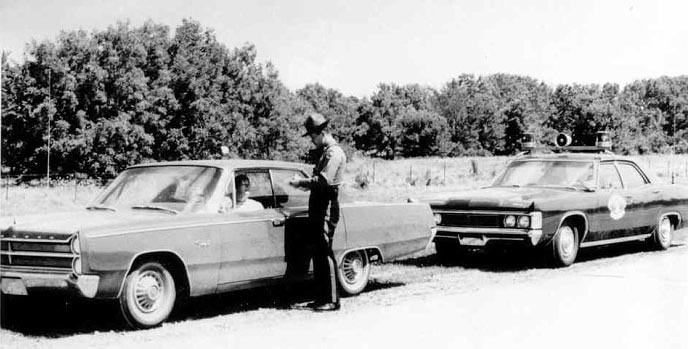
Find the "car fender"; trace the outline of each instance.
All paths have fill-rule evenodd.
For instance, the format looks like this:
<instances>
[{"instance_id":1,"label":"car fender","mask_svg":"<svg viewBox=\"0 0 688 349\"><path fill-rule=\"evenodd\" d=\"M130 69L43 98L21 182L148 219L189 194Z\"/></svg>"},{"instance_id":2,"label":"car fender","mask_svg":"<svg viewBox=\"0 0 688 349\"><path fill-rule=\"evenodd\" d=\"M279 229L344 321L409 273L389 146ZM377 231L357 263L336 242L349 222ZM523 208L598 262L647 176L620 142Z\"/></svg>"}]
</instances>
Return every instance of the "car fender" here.
<instances>
[{"instance_id":1,"label":"car fender","mask_svg":"<svg viewBox=\"0 0 688 349\"><path fill-rule=\"evenodd\" d=\"M125 273L123 278L121 278L119 290L115 297L120 297L123 291L125 279L128 274L131 273L135 261L144 256L159 253L171 254L172 255L179 260L183 267L184 273L183 277L186 278L186 282L190 283L188 266L184 259L176 252L171 250L165 249L153 249L139 252L134 255L129 262L129 265Z\"/></svg>"},{"instance_id":2,"label":"car fender","mask_svg":"<svg viewBox=\"0 0 688 349\"><path fill-rule=\"evenodd\" d=\"M552 235L556 234L556 233L562 225L566 219L577 216L581 217L584 221L584 228L582 234L579 239L579 243L583 241L587 235L589 228L589 223L588 219L586 215L583 211L570 211L563 214L559 220L558 224ZM581 232L578 233L581 234Z\"/></svg>"}]
</instances>

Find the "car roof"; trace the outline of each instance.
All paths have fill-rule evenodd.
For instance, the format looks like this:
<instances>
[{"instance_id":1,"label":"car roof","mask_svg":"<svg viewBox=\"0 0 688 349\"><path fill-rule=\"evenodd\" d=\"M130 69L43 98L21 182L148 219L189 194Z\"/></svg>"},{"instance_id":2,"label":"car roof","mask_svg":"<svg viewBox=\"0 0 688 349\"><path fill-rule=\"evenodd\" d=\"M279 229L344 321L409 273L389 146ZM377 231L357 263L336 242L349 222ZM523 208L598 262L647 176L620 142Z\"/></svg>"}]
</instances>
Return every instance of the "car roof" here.
<instances>
[{"instance_id":1,"label":"car roof","mask_svg":"<svg viewBox=\"0 0 688 349\"><path fill-rule=\"evenodd\" d=\"M187 160L177 161L155 162L134 165L127 168L155 167L156 166L196 166L213 167L226 169L235 168L279 168L296 169L307 170L310 166L310 165L303 163L272 160L254 160L232 159L218 159L216 160Z\"/></svg>"},{"instance_id":2,"label":"car roof","mask_svg":"<svg viewBox=\"0 0 688 349\"><path fill-rule=\"evenodd\" d=\"M618 155L611 153L581 153L566 152L562 153L530 153L518 156L516 160L555 160L559 159L564 160L587 161L614 161L614 160L635 162L634 160L628 157Z\"/></svg>"}]
</instances>

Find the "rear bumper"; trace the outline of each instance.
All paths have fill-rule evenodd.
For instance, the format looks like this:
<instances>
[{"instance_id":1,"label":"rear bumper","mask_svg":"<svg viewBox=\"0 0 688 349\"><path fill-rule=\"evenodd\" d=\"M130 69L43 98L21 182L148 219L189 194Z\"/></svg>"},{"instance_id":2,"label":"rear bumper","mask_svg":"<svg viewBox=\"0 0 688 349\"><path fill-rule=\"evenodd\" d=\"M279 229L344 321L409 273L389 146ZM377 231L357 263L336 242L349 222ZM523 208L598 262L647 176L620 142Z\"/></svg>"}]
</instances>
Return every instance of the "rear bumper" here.
<instances>
[{"instance_id":1,"label":"rear bumper","mask_svg":"<svg viewBox=\"0 0 688 349\"><path fill-rule=\"evenodd\" d=\"M434 241L441 241L454 240L458 241L460 245L471 247L483 247L492 242L503 242L526 243L535 246L541 241L542 235L542 230L498 228L482 228L460 227L438 226Z\"/></svg>"},{"instance_id":2,"label":"rear bumper","mask_svg":"<svg viewBox=\"0 0 688 349\"><path fill-rule=\"evenodd\" d=\"M99 276L93 275L76 275L72 273L68 273L62 274L4 270L0 274L1 275L0 286L3 294L21 295L27 295L36 290L55 291L60 291L79 296L89 298L94 298L97 292L98 286L100 280Z\"/></svg>"}]
</instances>

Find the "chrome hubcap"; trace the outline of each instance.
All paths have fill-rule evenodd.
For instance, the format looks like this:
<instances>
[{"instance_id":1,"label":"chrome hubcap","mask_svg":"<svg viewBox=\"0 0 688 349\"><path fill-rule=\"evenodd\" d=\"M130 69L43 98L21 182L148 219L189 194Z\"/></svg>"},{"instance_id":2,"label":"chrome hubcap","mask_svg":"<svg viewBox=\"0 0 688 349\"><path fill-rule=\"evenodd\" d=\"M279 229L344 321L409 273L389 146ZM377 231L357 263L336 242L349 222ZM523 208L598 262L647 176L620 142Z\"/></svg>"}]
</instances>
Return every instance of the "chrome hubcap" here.
<instances>
[{"instance_id":1,"label":"chrome hubcap","mask_svg":"<svg viewBox=\"0 0 688 349\"><path fill-rule=\"evenodd\" d=\"M342 264L342 267L344 274L345 281L352 284L357 282L363 272L364 267L363 262L359 254L356 253L347 255Z\"/></svg>"},{"instance_id":2,"label":"chrome hubcap","mask_svg":"<svg viewBox=\"0 0 688 349\"><path fill-rule=\"evenodd\" d=\"M560 246L562 256L567 259L571 257L574 251L575 246L575 240L573 230L569 227L562 227L559 232L560 236L559 240L560 242L559 246Z\"/></svg>"},{"instance_id":3,"label":"chrome hubcap","mask_svg":"<svg viewBox=\"0 0 688 349\"><path fill-rule=\"evenodd\" d=\"M145 271L140 274L134 286L136 305L139 310L145 313L150 313L156 311L161 305L165 288L161 275L159 273L152 271Z\"/></svg>"},{"instance_id":4,"label":"chrome hubcap","mask_svg":"<svg viewBox=\"0 0 688 349\"><path fill-rule=\"evenodd\" d=\"M662 244L665 244L669 242L671 238L671 224L668 218L664 218L661 222L659 228L659 239Z\"/></svg>"}]
</instances>

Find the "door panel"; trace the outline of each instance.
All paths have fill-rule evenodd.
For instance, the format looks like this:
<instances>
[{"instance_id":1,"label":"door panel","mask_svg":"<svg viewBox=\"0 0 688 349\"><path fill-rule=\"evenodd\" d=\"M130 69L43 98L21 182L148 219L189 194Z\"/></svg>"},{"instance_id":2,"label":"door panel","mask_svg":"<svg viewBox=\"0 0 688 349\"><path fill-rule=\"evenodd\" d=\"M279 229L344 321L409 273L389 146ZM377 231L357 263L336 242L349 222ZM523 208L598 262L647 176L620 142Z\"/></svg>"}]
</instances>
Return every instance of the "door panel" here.
<instances>
[{"instance_id":1,"label":"door panel","mask_svg":"<svg viewBox=\"0 0 688 349\"><path fill-rule=\"evenodd\" d=\"M590 216L590 225L589 232L585 240L587 242L598 241L619 238L626 236L628 230L633 228L626 209L626 202L625 193L621 179L616 168L612 162L602 162L599 167L597 198L597 208L594 213Z\"/></svg>"},{"instance_id":2,"label":"door panel","mask_svg":"<svg viewBox=\"0 0 688 349\"><path fill-rule=\"evenodd\" d=\"M231 213L227 215L229 223L223 227L222 262L220 270L219 283L224 284L265 278L282 277L286 271L284 235L284 228L285 218L283 214L274 209L266 209L261 211Z\"/></svg>"},{"instance_id":3,"label":"door panel","mask_svg":"<svg viewBox=\"0 0 688 349\"><path fill-rule=\"evenodd\" d=\"M630 236L650 233L656 223L656 215L651 208L652 206L652 201L657 199L657 195L653 191L653 186L649 183L644 175L634 166L630 163L620 161L617 165L625 188L625 198L627 198L629 218L632 222L632 227L626 234Z\"/></svg>"}]
</instances>

